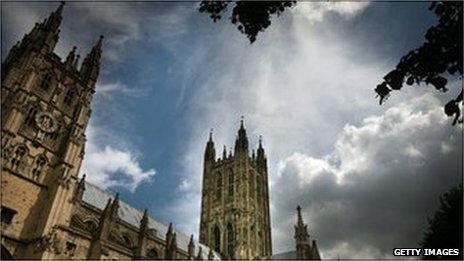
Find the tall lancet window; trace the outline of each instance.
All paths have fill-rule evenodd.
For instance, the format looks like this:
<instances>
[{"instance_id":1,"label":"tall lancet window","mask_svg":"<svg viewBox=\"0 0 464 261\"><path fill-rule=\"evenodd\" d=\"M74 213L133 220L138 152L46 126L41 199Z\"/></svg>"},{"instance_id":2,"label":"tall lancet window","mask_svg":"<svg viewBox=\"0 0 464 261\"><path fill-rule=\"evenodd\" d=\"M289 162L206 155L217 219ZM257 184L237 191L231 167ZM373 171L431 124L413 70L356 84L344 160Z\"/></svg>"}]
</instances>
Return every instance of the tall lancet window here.
<instances>
[{"instance_id":1,"label":"tall lancet window","mask_svg":"<svg viewBox=\"0 0 464 261\"><path fill-rule=\"evenodd\" d=\"M235 238L233 226L229 223L227 226L227 251L228 257L233 259L234 257L234 252Z\"/></svg>"},{"instance_id":2,"label":"tall lancet window","mask_svg":"<svg viewBox=\"0 0 464 261\"><path fill-rule=\"evenodd\" d=\"M68 106L70 106L72 103L75 95L75 91L71 89L69 89L66 93L65 97L64 98L64 103Z\"/></svg>"},{"instance_id":3,"label":"tall lancet window","mask_svg":"<svg viewBox=\"0 0 464 261\"><path fill-rule=\"evenodd\" d=\"M17 169L21 161L26 154L27 150L26 149L23 145L21 145L17 147L14 153L14 154L11 159L11 164L13 169Z\"/></svg>"},{"instance_id":4,"label":"tall lancet window","mask_svg":"<svg viewBox=\"0 0 464 261\"><path fill-rule=\"evenodd\" d=\"M220 253L220 240L221 242L220 235L220 230L218 226L217 225L214 227L213 236L213 240L214 248L216 252Z\"/></svg>"},{"instance_id":5,"label":"tall lancet window","mask_svg":"<svg viewBox=\"0 0 464 261\"><path fill-rule=\"evenodd\" d=\"M42 173L45 167L46 161L46 160L45 156L41 155L39 155L36 159L34 163L34 166L32 170L33 178L38 178Z\"/></svg>"},{"instance_id":6,"label":"tall lancet window","mask_svg":"<svg viewBox=\"0 0 464 261\"><path fill-rule=\"evenodd\" d=\"M218 201L220 201L222 196L222 175L219 171L217 174L216 181L215 195L215 199Z\"/></svg>"},{"instance_id":7,"label":"tall lancet window","mask_svg":"<svg viewBox=\"0 0 464 261\"><path fill-rule=\"evenodd\" d=\"M25 124L28 126L32 126L35 120L35 117L38 111L38 110L37 106L34 106L29 109L27 116L25 120Z\"/></svg>"},{"instance_id":8,"label":"tall lancet window","mask_svg":"<svg viewBox=\"0 0 464 261\"><path fill-rule=\"evenodd\" d=\"M40 84L40 88L46 91L47 90L50 88L52 80L52 74L50 72L46 72L44 75Z\"/></svg>"}]
</instances>

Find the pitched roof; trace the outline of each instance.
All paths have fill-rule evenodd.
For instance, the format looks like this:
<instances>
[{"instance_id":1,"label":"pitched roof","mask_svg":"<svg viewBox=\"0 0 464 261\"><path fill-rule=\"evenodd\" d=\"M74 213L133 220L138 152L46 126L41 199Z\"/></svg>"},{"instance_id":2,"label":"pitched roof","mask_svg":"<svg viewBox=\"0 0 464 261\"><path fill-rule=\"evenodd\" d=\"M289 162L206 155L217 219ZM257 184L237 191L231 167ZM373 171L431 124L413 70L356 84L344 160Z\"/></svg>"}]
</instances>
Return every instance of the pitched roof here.
<instances>
[{"instance_id":1,"label":"pitched roof","mask_svg":"<svg viewBox=\"0 0 464 261\"><path fill-rule=\"evenodd\" d=\"M101 210L105 208L108 199L114 199L115 195L111 192L98 187L86 181L85 190L83 196L83 201ZM118 215L120 219L138 228L144 212L137 209L120 199L119 206ZM149 219L148 226L149 229L154 229L157 233L156 235L163 240L166 240L165 236L168 229L168 225L161 221L149 215L148 218ZM174 228L177 238L177 247L187 252L190 239L190 237ZM206 246L195 241L195 256L197 255L200 245L202 248L202 254L204 259L207 260L207 256L209 252L209 248ZM220 259L220 256L214 250L214 259Z\"/></svg>"}]
</instances>

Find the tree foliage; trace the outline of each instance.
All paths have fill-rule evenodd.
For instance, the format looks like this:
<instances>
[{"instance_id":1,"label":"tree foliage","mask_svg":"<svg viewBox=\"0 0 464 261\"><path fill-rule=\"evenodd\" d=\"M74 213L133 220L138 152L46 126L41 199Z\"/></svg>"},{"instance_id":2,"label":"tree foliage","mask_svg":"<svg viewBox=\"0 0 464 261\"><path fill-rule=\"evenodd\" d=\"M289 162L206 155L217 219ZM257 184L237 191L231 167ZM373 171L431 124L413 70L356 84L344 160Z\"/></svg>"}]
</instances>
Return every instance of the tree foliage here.
<instances>
[{"instance_id":1,"label":"tree foliage","mask_svg":"<svg viewBox=\"0 0 464 261\"><path fill-rule=\"evenodd\" d=\"M233 24L237 26L237 28L241 33L245 34L250 41L250 44L254 42L259 32L263 32L271 23L271 16L275 15L279 16L287 8L294 6L297 1L276 1L272 2L264 1L236 1L231 14L230 19ZM227 7L231 4L231 1L202 1L200 4L199 11L203 13L209 13L211 19L215 22L221 19L221 14L227 11Z\"/></svg>"},{"instance_id":2,"label":"tree foliage","mask_svg":"<svg viewBox=\"0 0 464 261\"><path fill-rule=\"evenodd\" d=\"M462 252L463 248L463 196L462 183L461 185L454 187L445 193L440 198L440 204L432 219L428 220L429 225L428 229L424 234L423 238L420 244L422 248L455 249L459 249L459 255L455 256L423 256L423 259L455 259L462 260L463 256Z\"/></svg>"},{"instance_id":3,"label":"tree foliage","mask_svg":"<svg viewBox=\"0 0 464 261\"><path fill-rule=\"evenodd\" d=\"M378 85L375 90L380 98L380 105L389 95L392 90L400 90L405 82L408 85L418 84L424 82L428 85L432 85L436 90L445 92L449 89L446 88L447 82L446 75L458 75L462 80L463 70L463 2L432 2L430 8L439 19L438 24L429 28L425 36L425 41L422 46L410 52L402 58L395 68L384 77L384 82ZM463 119L459 120L461 114L459 104L462 104L463 96L462 91L456 98L452 100L445 105L445 112L449 117L454 115L453 126L458 120L461 124Z\"/></svg>"}]
</instances>

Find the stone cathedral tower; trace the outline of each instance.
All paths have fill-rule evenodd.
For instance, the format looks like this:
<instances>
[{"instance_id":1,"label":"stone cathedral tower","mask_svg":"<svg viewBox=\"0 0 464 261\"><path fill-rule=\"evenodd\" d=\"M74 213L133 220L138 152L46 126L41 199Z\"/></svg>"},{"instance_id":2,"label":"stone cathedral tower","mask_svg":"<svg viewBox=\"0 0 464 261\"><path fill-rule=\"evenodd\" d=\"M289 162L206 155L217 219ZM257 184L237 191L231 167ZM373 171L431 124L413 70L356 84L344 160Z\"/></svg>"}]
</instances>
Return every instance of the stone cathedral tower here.
<instances>
[{"instance_id":1,"label":"stone cathedral tower","mask_svg":"<svg viewBox=\"0 0 464 261\"><path fill-rule=\"evenodd\" d=\"M84 153L85 136L84 132L89 120L91 111L90 107L99 71L102 42L102 36L97 42L78 68L79 55L76 55L76 47L72 49L64 61L53 52L58 41L64 3L62 3L45 21L39 23L16 44L12 48L2 64L1 113L2 120L1 125L2 167L1 174L2 204L1 208L2 218L2 251L5 244L15 254L16 258L45 259L53 257L54 239L60 236L69 225L72 206L71 199Z\"/></svg>"},{"instance_id":2,"label":"stone cathedral tower","mask_svg":"<svg viewBox=\"0 0 464 261\"><path fill-rule=\"evenodd\" d=\"M234 154L227 152L225 146L221 157L216 159L215 145L211 133L205 149L202 197L202 208L200 226L200 242L213 248L225 258L242 259L250 259L272 256L269 201L267 159L260 139L256 155L253 150L251 157L249 153L249 143L242 120L235 143Z\"/></svg>"}]
</instances>

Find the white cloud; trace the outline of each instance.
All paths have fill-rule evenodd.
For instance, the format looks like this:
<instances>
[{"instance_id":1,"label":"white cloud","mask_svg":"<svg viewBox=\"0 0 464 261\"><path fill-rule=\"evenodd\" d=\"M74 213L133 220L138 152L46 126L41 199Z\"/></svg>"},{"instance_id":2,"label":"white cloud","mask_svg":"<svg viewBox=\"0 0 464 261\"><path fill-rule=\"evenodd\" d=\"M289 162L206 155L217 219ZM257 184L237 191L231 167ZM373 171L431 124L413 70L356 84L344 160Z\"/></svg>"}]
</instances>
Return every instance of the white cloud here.
<instances>
[{"instance_id":1,"label":"white cloud","mask_svg":"<svg viewBox=\"0 0 464 261\"><path fill-rule=\"evenodd\" d=\"M328 155L319 158L297 153L280 161L277 176L270 189L277 201L273 218L275 235L288 248L293 248L292 234L288 233L294 220L288 221L288 213L292 211L292 206L302 205L309 224L310 233L317 239L324 258L392 258L391 250L395 247L415 247L419 241L428 216L426 213L432 211L440 194L460 181L459 153L453 155L438 153L442 148L444 142L455 149L460 146L456 143L461 127L453 129L443 112L441 102L431 95L424 95L388 109L383 115L367 117L359 126L347 124L339 135L332 152ZM422 159L421 164L416 164L416 158ZM410 141L417 141L414 146ZM449 136L450 128L453 134Z\"/></svg>"},{"instance_id":2,"label":"white cloud","mask_svg":"<svg viewBox=\"0 0 464 261\"><path fill-rule=\"evenodd\" d=\"M345 18L348 19L353 17L364 10L370 3L368 2L302 2L293 10L297 15L301 15L305 17L309 22L321 22L325 16L329 13L334 13L340 15Z\"/></svg>"},{"instance_id":3,"label":"white cloud","mask_svg":"<svg viewBox=\"0 0 464 261\"><path fill-rule=\"evenodd\" d=\"M115 82L97 83L96 90L97 95L101 95L108 98L116 94L116 95L139 96L143 93L143 90L136 88L132 88L118 81Z\"/></svg>"},{"instance_id":4,"label":"white cloud","mask_svg":"<svg viewBox=\"0 0 464 261\"><path fill-rule=\"evenodd\" d=\"M134 192L142 182L151 181L156 172L154 169L143 169L135 153L128 149L121 149L113 147L113 145L103 145L97 140L106 134L104 130L90 126L87 130L86 134L88 139L86 145L86 151L81 170L81 173L87 173L87 180L103 188L118 187L122 187Z\"/></svg>"}]
</instances>

